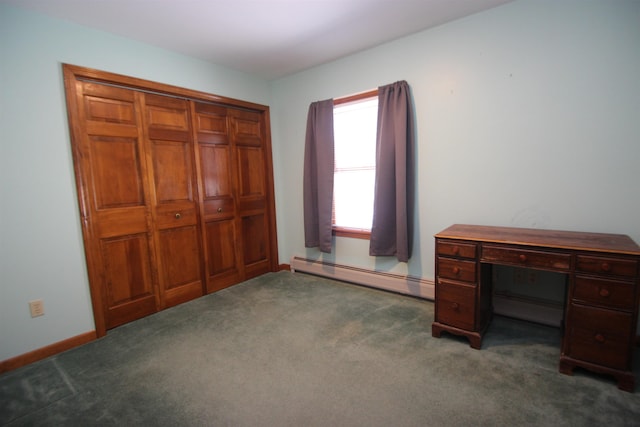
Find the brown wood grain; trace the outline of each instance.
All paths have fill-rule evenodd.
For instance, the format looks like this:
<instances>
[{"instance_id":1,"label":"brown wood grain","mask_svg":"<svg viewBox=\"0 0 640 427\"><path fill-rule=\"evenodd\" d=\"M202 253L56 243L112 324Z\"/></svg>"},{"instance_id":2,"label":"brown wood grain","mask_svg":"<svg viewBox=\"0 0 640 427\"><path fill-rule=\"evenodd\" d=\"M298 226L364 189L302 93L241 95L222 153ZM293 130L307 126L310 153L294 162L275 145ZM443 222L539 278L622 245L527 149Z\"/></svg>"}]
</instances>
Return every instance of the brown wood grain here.
<instances>
[{"instance_id":1,"label":"brown wood grain","mask_svg":"<svg viewBox=\"0 0 640 427\"><path fill-rule=\"evenodd\" d=\"M267 272L278 270L273 173L268 106L219 96L102 71L64 64L63 69L75 173L97 336L103 336L108 329Z\"/></svg>"},{"instance_id":2,"label":"brown wood grain","mask_svg":"<svg viewBox=\"0 0 640 427\"><path fill-rule=\"evenodd\" d=\"M640 247L629 236L617 234L593 233L551 230L473 225L455 224L435 235L435 237L442 238L464 239L474 241L505 243L516 245L537 246L552 248L606 252L621 254L640 255Z\"/></svg>"},{"instance_id":3,"label":"brown wood grain","mask_svg":"<svg viewBox=\"0 0 640 427\"><path fill-rule=\"evenodd\" d=\"M468 337L472 348L480 348L483 335L492 314L491 301L492 286L491 267L495 264L560 272L566 274L568 286L565 306L564 329L560 360L560 372L571 375L575 366L616 377L620 390L633 391L635 379L632 366L634 344L638 343L636 328L640 298L640 247L626 235L599 233L455 224L436 235L436 290L435 320L432 326L432 335L437 338L444 331Z\"/></svg>"}]
</instances>

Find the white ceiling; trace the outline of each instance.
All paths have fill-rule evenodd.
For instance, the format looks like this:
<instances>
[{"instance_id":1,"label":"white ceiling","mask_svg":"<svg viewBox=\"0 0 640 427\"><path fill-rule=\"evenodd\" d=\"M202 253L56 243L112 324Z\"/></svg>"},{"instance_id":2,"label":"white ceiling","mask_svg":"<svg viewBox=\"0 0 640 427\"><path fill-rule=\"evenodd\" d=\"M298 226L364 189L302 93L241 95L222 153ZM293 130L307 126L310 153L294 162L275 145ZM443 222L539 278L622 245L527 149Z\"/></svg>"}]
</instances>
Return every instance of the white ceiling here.
<instances>
[{"instance_id":1,"label":"white ceiling","mask_svg":"<svg viewBox=\"0 0 640 427\"><path fill-rule=\"evenodd\" d=\"M0 0L0 3L27 9L133 39L239 70L256 74L266 79L274 79L354 53L389 41L506 3L512 0Z\"/></svg>"}]
</instances>

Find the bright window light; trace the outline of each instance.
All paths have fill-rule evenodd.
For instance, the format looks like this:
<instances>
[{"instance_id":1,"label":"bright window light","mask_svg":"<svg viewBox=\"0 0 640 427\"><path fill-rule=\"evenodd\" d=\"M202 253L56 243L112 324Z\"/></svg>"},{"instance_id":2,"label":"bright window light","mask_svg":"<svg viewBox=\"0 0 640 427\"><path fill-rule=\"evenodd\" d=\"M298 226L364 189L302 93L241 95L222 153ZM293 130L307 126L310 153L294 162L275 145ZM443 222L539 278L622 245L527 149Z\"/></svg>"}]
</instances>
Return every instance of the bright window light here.
<instances>
[{"instance_id":1,"label":"bright window light","mask_svg":"<svg viewBox=\"0 0 640 427\"><path fill-rule=\"evenodd\" d=\"M370 231L372 223L376 157L376 138L378 103L378 98L374 97L334 106L334 130L335 152L334 185L334 227Z\"/></svg>"}]
</instances>

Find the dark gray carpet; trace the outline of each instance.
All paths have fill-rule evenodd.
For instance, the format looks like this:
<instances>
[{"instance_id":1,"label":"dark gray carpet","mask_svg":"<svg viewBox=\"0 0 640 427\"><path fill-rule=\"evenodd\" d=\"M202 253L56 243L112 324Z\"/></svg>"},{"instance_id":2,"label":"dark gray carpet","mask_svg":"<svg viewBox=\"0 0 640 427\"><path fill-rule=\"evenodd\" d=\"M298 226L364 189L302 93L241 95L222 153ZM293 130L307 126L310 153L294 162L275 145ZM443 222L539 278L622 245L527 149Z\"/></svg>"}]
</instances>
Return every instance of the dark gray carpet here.
<instances>
[{"instance_id":1,"label":"dark gray carpet","mask_svg":"<svg viewBox=\"0 0 640 427\"><path fill-rule=\"evenodd\" d=\"M543 426L640 425L640 391L633 394L619 391L612 379L578 370L572 377L557 373L561 334L557 329L500 317L494 319L480 351L471 349L464 339L445 334L440 340L430 337L433 307L431 302L305 275L284 272L269 274L112 330L105 338L0 376L0 426L96 426L401 426L538 425Z\"/></svg>"}]
</instances>

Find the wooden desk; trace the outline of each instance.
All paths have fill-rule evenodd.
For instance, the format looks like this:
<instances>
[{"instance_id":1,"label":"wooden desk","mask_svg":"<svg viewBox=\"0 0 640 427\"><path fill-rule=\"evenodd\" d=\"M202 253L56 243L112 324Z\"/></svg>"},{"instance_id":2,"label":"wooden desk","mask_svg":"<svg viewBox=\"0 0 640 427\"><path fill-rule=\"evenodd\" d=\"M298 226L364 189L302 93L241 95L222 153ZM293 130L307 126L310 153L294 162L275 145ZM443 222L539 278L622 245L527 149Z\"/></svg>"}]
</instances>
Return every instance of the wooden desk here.
<instances>
[{"instance_id":1,"label":"wooden desk","mask_svg":"<svg viewBox=\"0 0 640 427\"><path fill-rule=\"evenodd\" d=\"M625 235L466 225L457 224L450 227L435 235L436 250L435 271L436 278L435 299L435 320L432 325L432 335L439 338L443 331L467 337L472 348L480 349L483 337L492 317L492 295L491 268L493 264L507 265L566 273L568 286L564 315L564 330L559 369L562 374L572 375L575 366L595 372L611 375L618 381L618 388L631 392L635 389L632 365L640 292L640 247Z\"/></svg>"}]
</instances>

